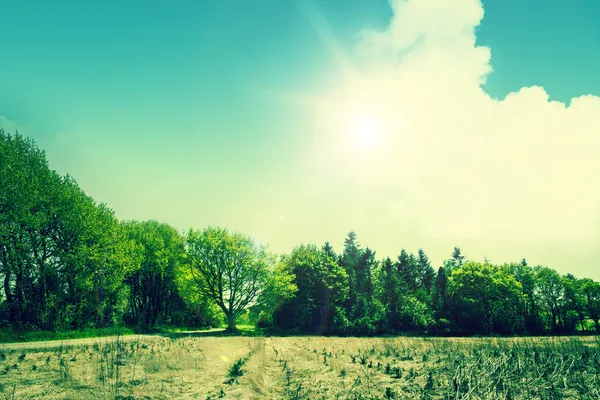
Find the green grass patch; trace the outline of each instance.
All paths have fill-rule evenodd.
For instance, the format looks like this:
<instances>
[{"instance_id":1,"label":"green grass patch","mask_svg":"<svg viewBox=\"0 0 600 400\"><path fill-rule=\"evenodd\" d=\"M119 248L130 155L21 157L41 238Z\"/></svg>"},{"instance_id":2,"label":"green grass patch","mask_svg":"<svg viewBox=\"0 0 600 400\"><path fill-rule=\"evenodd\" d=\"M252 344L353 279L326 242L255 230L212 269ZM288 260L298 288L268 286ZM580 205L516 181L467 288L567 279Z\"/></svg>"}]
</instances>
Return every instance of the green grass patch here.
<instances>
[{"instance_id":1,"label":"green grass patch","mask_svg":"<svg viewBox=\"0 0 600 400\"><path fill-rule=\"evenodd\" d=\"M210 326L202 326L200 327L196 326L192 326L182 327L178 326L156 325L151 331L162 333L178 333L185 332L204 331L212 329Z\"/></svg>"},{"instance_id":2,"label":"green grass patch","mask_svg":"<svg viewBox=\"0 0 600 400\"><path fill-rule=\"evenodd\" d=\"M134 334L133 329L122 327L117 330L116 328L87 328L80 330L59 332L47 331L30 331L26 332L20 331L16 331L9 329L0 329L0 343L15 342L49 341L54 340L61 340L78 339L100 337L113 336L117 334L124 335L130 335Z\"/></svg>"}]
</instances>

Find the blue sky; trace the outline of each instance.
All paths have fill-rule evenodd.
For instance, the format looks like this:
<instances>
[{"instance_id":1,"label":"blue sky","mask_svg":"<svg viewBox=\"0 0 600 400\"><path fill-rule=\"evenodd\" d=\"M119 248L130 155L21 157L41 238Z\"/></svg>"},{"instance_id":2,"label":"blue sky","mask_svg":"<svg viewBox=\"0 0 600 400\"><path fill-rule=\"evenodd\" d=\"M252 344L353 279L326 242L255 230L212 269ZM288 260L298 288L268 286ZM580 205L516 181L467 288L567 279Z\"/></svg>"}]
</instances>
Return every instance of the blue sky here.
<instances>
[{"instance_id":1,"label":"blue sky","mask_svg":"<svg viewBox=\"0 0 600 400\"><path fill-rule=\"evenodd\" d=\"M0 115L6 125L34 138L47 152L52 168L73 175L84 189L98 200L109 204L121 218L165 220L180 229L216 224L247 232L272 245L276 251L289 251L294 244L330 240L339 247L347 230L356 229L362 240L383 255L396 255L400 247L425 247L439 263L456 244L465 248L465 254L500 262L530 255L521 243L512 243L506 230L506 246L499 246L496 239L483 240L480 232L432 232L418 216L429 211L415 208L397 221L376 213L382 199L404 190L399 180L368 187L374 192L367 198L364 185L351 183L330 171L324 171L312 144L313 111L282 99L273 93L308 93L323 97L345 85L336 51L352 62L362 28L382 32L401 14L385 0L283 0L125 1L6 1L0 4L2 53L0 65ZM569 103L572 98L590 94L600 97L600 3L596 0L502 0L483 1L485 16L475 30L477 45L491 48L491 68L484 90L495 100L526 87L542 86L551 100ZM569 269L552 260L567 260L582 249L569 247L560 254L550 254L541 237L530 244L532 257L557 269ZM455 0L458 10L478 10L474 0ZM591 245L580 262L585 266L594 254ZM583 266L575 272L590 275ZM597 218L581 214L577 218ZM597 237L585 236L592 243Z\"/></svg>"}]
</instances>

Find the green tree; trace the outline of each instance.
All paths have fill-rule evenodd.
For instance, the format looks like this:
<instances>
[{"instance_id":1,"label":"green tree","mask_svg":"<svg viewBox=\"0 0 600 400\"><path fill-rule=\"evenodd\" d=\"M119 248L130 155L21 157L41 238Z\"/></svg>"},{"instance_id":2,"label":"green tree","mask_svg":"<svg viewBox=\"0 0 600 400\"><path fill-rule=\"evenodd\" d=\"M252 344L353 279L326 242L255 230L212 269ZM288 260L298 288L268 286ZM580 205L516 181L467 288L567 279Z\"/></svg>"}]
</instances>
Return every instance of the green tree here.
<instances>
[{"instance_id":1,"label":"green tree","mask_svg":"<svg viewBox=\"0 0 600 400\"><path fill-rule=\"evenodd\" d=\"M401 291L399 284L398 275L396 268L392 260L388 257L383 262L381 268L381 272L379 281L381 289L380 292L380 300L386 311L386 325L388 329L396 331L401 329L399 310L401 307L400 301Z\"/></svg>"},{"instance_id":2,"label":"green tree","mask_svg":"<svg viewBox=\"0 0 600 400\"><path fill-rule=\"evenodd\" d=\"M450 260L453 268L457 268L461 267L464 263L466 259L466 258L462 253L460 248L458 247L454 247Z\"/></svg>"},{"instance_id":3,"label":"green tree","mask_svg":"<svg viewBox=\"0 0 600 400\"><path fill-rule=\"evenodd\" d=\"M35 301L38 297L35 290L35 275L34 266L36 261L40 261L42 270L48 258L41 252L47 240L39 235L44 228L45 217L49 214L48 207L52 200L50 196L52 181L55 177L49 169L44 152L37 147L34 142L19 135L10 135L0 129L0 264L2 268L4 293L8 306L8 315L10 323L19 328L24 323L35 323L36 308ZM39 258L34 258L34 248Z\"/></svg>"},{"instance_id":4,"label":"green tree","mask_svg":"<svg viewBox=\"0 0 600 400\"><path fill-rule=\"evenodd\" d=\"M322 248L323 251L330 257L335 260L338 260L338 257L333 248L331 244L327 241L328 242L325 242Z\"/></svg>"},{"instance_id":5,"label":"green tree","mask_svg":"<svg viewBox=\"0 0 600 400\"><path fill-rule=\"evenodd\" d=\"M187 237L188 253L188 258L192 276L202 294L216 303L226 316L228 325L227 330L231 332L236 331L236 319L262 292L269 278L270 270L273 264L273 257L267 253L265 247L258 247L250 237L235 233L230 233L224 229L210 227L202 231L190 230Z\"/></svg>"},{"instance_id":6,"label":"green tree","mask_svg":"<svg viewBox=\"0 0 600 400\"><path fill-rule=\"evenodd\" d=\"M524 331L524 323L519 312L519 308L522 301L522 287L510 273L508 267L491 265L469 261L451 272L450 279L450 284L454 305L453 316L457 327L472 333L481 332L487 334L494 332L503 333L518 333Z\"/></svg>"},{"instance_id":7,"label":"green tree","mask_svg":"<svg viewBox=\"0 0 600 400\"><path fill-rule=\"evenodd\" d=\"M405 249L402 248L397 260L396 266L401 283L405 290L407 290L413 293L416 291L419 285L419 278L418 263L416 258L413 254L409 254Z\"/></svg>"},{"instance_id":8,"label":"green tree","mask_svg":"<svg viewBox=\"0 0 600 400\"><path fill-rule=\"evenodd\" d=\"M381 303L374 296L373 272L377 266L377 262L375 258L375 252L368 248L361 252L361 255L355 269L355 302L352 307L351 312L351 319L355 333L373 333L381 328L384 317L384 311Z\"/></svg>"},{"instance_id":9,"label":"green tree","mask_svg":"<svg viewBox=\"0 0 600 400\"><path fill-rule=\"evenodd\" d=\"M344 269L339 266L336 261L322 250L313 245L302 245L294 249L291 254L282 258L282 262L287 273L294 276L293 282L297 288L296 295L290 298L275 310L274 318L278 326L298 332L309 332L319 334L345 330L348 324L343 307L344 302L348 295L348 277Z\"/></svg>"},{"instance_id":10,"label":"green tree","mask_svg":"<svg viewBox=\"0 0 600 400\"><path fill-rule=\"evenodd\" d=\"M543 333L544 329L542 321L539 314L538 298L536 294L537 290L537 278L533 268L527 265L527 263L524 258L521 263L515 264L517 263L508 264L509 271L521 285L522 287L523 300L521 304L520 311L524 320L527 332L534 334L538 334Z\"/></svg>"},{"instance_id":11,"label":"green tree","mask_svg":"<svg viewBox=\"0 0 600 400\"><path fill-rule=\"evenodd\" d=\"M433 291L432 296L432 307L436 318L438 319L447 318L447 300L448 282L448 278L444 267L440 267L438 270Z\"/></svg>"},{"instance_id":12,"label":"green tree","mask_svg":"<svg viewBox=\"0 0 600 400\"><path fill-rule=\"evenodd\" d=\"M340 266L345 270L348 277L348 283L349 293L345 303L345 307L348 315L351 313L357 302L357 282L356 271L362 255L362 250L358 242L356 233L352 231L349 232L347 237L344 241L344 249L339 259Z\"/></svg>"},{"instance_id":13,"label":"green tree","mask_svg":"<svg viewBox=\"0 0 600 400\"><path fill-rule=\"evenodd\" d=\"M419 249L417 254L418 276L418 284L424 288L428 294L430 294L436 275L435 271L431 265L428 257L425 253L423 249Z\"/></svg>"},{"instance_id":14,"label":"green tree","mask_svg":"<svg viewBox=\"0 0 600 400\"><path fill-rule=\"evenodd\" d=\"M294 282L296 276L289 272L285 262L280 261L276 266L266 282L264 289L261 293L256 304L252 309L252 313L257 321L264 326L273 324L273 315L276 310L296 295L298 288Z\"/></svg>"},{"instance_id":15,"label":"green tree","mask_svg":"<svg viewBox=\"0 0 600 400\"><path fill-rule=\"evenodd\" d=\"M144 330L153 327L161 316L173 314L175 308L179 303L179 295L176 284L176 274L185 257L184 239L175 229L164 223L151 220L146 222L131 221L124 224L128 237L139 246L141 254L140 260L136 269L127 275L125 282L129 288L129 312L136 325Z\"/></svg>"},{"instance_id":16,"label":"green tree","mask_svg":"<svg viewBox=\"0 0 600 400\"><path fill-rule=\"evenodd\" d=\"M595 324L596 332L600 332L600 283L594 281L588 278L586 278L581 280L581 290L585 298L586 305L588 314Z\"/></svg>"},{"instance_id":17,"label":"green tree","mask_svg":"<svg viewBox=\"0 0 600 400\"><path fill-rule=\"evenodd\" d=\"M574 332L576 323L578 323L582 331L585 331L586 309L586 302L584 294L581 287L581 281L571 274L566 274L562 279L564 289L565 301L564 317L566 330Z\"/></svg>"},{"instance_id":18,"label":"green tree","mask_svg":"<svg viewBox=\"0 0 600 400\"><path fill-rule=\"evenodd\" d=\"M550 323L550 330L554 333L561 331L564 326L563 319L563 310L565 298L565 289L560 275L554 270L547 267L539 266L535 268L536 274L536 296L539 300L541 306L541 310L545 312L546 316Z\"/></svg>"}]
</instances>

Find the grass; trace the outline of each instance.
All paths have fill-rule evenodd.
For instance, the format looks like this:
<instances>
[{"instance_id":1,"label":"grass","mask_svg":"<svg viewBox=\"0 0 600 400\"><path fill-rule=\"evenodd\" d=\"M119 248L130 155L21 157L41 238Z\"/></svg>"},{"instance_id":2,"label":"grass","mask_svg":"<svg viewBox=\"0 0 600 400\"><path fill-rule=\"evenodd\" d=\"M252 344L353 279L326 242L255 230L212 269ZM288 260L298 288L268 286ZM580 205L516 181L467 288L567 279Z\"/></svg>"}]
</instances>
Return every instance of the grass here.
<instances>
[{"instance_id":1,"label":"grass","mask_svg":"<svg viewBox=\"0 0 600 400\"><path fill-rule=\"evenodd\" d=\"M89 399L151 399L188 398L211 399L225 398L244 399L593 399L600 398L600 339L593 337L513 338L339 338L309 337L259 337L237 336L171 338L160 336L130 337L111 339L97 339L93 343L79 346L31 349L27 350L0 346L0 398Z\"/></svg>"},{"instance_id":2,"label":"grass","mask_svg":"<svg viewBox=\"0 0 600 400\"><path fill-rule=\"evenodd\" d=\"M117 334L117 328L86 328L82 330L60 332L46 331L30 331L24 332L18 331L14 331L10 329L0 329L0 343L18 342L44 341L78 339L112 336ZM133 329L120 327L118 331L120 335L130 335L134 334Z\"/></svg>"}]
</instances>

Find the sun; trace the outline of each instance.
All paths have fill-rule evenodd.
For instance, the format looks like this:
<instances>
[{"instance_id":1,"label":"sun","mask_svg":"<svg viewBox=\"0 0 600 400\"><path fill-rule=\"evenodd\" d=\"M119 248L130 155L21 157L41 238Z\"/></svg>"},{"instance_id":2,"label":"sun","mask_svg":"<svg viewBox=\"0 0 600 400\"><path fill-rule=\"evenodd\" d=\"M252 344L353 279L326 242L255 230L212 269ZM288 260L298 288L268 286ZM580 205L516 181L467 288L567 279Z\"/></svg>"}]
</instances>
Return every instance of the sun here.
<instances>
[{"instance_id":1,"label":"sun","mask_svg":"<svg viewBox=\"0 0 600 400\"><path fill-rule=\"evenodd\" d=\"M350 129L351 139L355 145L360 149L368 149L376 147L380 144L382 133L382 129L381 120L373 115L365 114L359 114L350 121Z\"/></svg>"}]
</instances>

